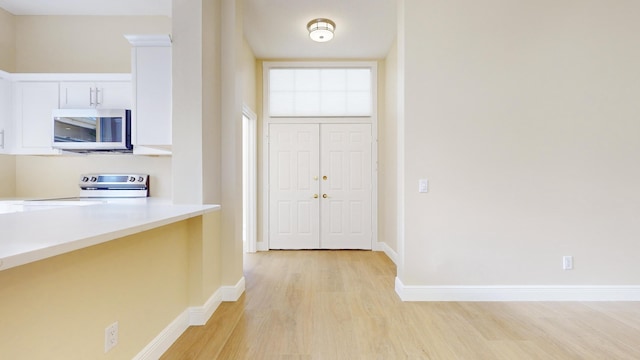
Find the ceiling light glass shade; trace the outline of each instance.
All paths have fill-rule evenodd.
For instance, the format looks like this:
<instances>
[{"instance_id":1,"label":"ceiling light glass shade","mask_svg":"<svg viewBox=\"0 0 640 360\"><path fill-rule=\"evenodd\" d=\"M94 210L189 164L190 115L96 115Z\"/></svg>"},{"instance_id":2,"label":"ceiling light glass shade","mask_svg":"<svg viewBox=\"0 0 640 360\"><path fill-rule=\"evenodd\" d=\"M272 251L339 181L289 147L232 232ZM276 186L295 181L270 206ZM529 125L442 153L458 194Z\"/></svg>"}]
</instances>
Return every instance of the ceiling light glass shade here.
<instances>
[{"instance_id":1,"label":"ceiling light glass shade","mask_svg":"<svg viewBox=\"0 0 640 360\"><path fill-rule=\"evenodd\" d=\"M332 39L334 35L335 24L332 20L322 18L318 18L310 21L307 25L309 35L311 39L317 42L326 42Z\"/></svg>"}]
</instances>

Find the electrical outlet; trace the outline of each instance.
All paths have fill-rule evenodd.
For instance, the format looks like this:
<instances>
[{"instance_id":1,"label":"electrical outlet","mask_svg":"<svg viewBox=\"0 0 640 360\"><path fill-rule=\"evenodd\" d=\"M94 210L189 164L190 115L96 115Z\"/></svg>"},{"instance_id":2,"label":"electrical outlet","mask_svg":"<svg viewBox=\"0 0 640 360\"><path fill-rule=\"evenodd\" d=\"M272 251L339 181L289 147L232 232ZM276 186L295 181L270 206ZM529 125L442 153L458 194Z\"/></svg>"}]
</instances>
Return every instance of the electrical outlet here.
<instances>
[{"instance_id":1,"label":"electrical outlet","mask_svg":"<svg viewBox=\"0 0 640 360\"><path fill-rule=\"evenodd\" d=\"M573 268L573 257L571 256L563 256L563 270L572 270Z\"/></svg>"},{"instance_id":2,"label":"electrical outlet","mask_svg":"<svg viewBox=\"0 0 640 360\"><path fill-rule=\"evenodd\" d=\"M108 326L105 330L105 354L118 344L118 323L116 320L116 322Z\"/></svg>"}]
</instances>

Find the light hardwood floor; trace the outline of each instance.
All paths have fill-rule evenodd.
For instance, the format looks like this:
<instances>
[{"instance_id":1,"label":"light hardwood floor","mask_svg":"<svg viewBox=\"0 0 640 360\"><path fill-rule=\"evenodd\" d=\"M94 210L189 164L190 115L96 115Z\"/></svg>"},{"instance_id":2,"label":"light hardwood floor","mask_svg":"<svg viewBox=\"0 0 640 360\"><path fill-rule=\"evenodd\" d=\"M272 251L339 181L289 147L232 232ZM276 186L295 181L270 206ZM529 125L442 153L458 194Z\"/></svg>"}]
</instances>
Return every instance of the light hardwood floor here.
<instances>
[{"instance_id":1,"label":"light hardwood floor","mask_svg":"<svg viewBox=\"0 0 640 360\"><path fill-rule=\"evenodd\" d=\"M640 303L514 302L401 302L394 291L395 266L383 253L366 251L272 251L245 255L246 293L236 303L223 303L205 326L189 328L161 359L473 359L640 359Z\"/></svg>"}]
</instances>

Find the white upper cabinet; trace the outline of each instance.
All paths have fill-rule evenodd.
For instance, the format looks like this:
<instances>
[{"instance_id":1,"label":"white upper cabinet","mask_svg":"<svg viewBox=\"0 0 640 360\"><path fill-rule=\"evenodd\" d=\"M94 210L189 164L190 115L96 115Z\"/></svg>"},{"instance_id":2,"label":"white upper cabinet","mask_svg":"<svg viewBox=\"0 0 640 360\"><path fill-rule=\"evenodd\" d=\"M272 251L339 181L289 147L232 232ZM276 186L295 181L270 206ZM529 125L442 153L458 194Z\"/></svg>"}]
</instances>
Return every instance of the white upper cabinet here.
<instances>
[{"instance_id":1,"label":"white upper cabinet","mask_svg":"<svg viewBox=\"0 0 640 360\"><path fill-rule=\"evenodd\" d=\"M0 153L8 153L11 149L12 123L12 88L11 81L7 78L4 77L2 72L0 72Z\"/></svg>"},{"instance_id":2,"label":"white upper cabinet","mask_svg":"<svg viewBox=\"0 0 640 360\"><path fill-rule=\"evenodd\" d=\"M57 150L52 148L53 135L52 116L52 110L58 108L59 95L58 82L15 82L14 87L15 140L15 147L12 152L18 154L43 155L61 153Z\"/></svg>"},{"instance_id":3,"label":"white upper cabinet","mask_svg":"<svg viewBox=\"0 0 640 360\"><path fill-rule=\"evenodd\" d=\"M29 74L11 74L10 90L12 95L10 115L12 128L5 130L5 142L10 145L10 154L43 155L61 154L60 150L52 148L53 136L53 126L52 113L54 109L63 108L74 108L83 109L98 108L131 109L131 74L125 74ZM5 113L4 105L0 110L0 115ZM0 128L3 123L0 117Z\"/></svg>"},{"instance_id":4,"label":"white upper cabinet","mask_svg":"<svg viewBox=\"0 0 640 360\"><path fill-rule=\"evenodd\" d=\"M132 74L133 92L132 111L134 154L170 154L172 141L172 69L171 40L168 35L126 35L127 40L132 44Z\"/></svg>"},{"instance_id":5,"label":"white upper cabinet","mask_svg":"<svg viewBox=\"0 0 640 360\"><path fill-rule=\"evenodd\" d=\"M116 109L131 109L131 96L132 94L131 83L127 81L116 81L112 82L60 82L60 108L75 108L80 109L93 108Z\"/></svg>"}]
</instances>

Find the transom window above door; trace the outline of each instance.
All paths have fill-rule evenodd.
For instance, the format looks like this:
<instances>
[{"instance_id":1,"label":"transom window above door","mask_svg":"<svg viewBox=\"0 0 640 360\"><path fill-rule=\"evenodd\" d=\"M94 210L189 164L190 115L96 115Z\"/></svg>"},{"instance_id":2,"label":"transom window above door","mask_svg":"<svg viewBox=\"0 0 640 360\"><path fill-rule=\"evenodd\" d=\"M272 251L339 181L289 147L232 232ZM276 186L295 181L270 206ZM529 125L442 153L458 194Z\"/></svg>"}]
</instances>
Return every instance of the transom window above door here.
<instances>
[{"instance_id":1,"label":"transom window above door","mask_svg":"<svg viewBox=\"0 0 640 360\"><path fill-rule=\"evenodd\" d=\"M270 68L268 72L268 113L270 117L364 117L371 116L373 112L373 103L372 70L368 67L358 67L340 68L332 67L330 68Z\"/></svg>"}]
</instances>

